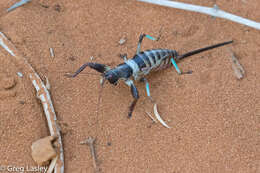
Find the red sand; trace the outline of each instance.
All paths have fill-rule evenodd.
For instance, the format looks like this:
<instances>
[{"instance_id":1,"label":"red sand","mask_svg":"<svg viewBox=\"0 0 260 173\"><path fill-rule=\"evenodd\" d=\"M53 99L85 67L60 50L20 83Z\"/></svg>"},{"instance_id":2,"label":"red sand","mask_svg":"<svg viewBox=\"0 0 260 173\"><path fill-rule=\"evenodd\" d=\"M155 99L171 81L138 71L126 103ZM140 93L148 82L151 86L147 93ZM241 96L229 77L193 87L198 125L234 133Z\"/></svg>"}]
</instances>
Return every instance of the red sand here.
<instances>
[{"instance_id":1,"label":"red sand","mask_svg":"<svg viewBox=\"0 0 260 173\"><path fill-rule=\"evenodd\" d=\"M6 34L42 77L46 75L50 80L52 97L62 131L65 155L65 173L83 173L94 172L89 147L78 144L89 136L97 138L96 147L99 165L103 172L116 172L183 173L199 172L208 173L260 173L259 130L260 115L259 102L259 79L257 75L260 71L260 31L222 19L214 19L206 15L141 3L133 0L78 0L34 1L7 14L3 12L15 2L8 0L0 2L0 31ZM157 36L162 26L162 36L159 42L144 40L141 48L168 48L177 50L181 53L213 44L233 39L234 44L194 56L180 63L179 67L184 71L193 70L193 75L178 75L173 68L168 69L149 76L152 96L158 101L160 114L172 128L168 129L159 124L153 124L144 111L152 112L152 106L145 95L144 84L137 84L141 97L131 119L127 119L127 112L132 98L129 88L122 83L115 87L107 84L104 88L98 117L96 113L99 88L99 76L81 74L75 79L65 78L64 73L74 71L93 56L93 61L114 66L123 61L117 56L121 53L128 53L128 57L133 56L136 50L139 34L144 33ZM17 69L10 57L0 52L0 154L0 168L10 165L18 167L35 165L30 153L30 146L35 140L48 135L48 129L41 105L29 80L16 76ZM216 1L221 9L256 21L260 19L260 2L256 0L233 0L231 1ZM240 82L234 77L230 61L230 54L227 47L231 48L236 54L246 71L246 77ZM191 2L198 5L213 6L215 2L210 0L195 0ZM6 80L16 80L16 85L10 89L5 89ZM55 58L50 58L49 47L54 48ZM118 41L124 37L128 40L124 45L119 45ZM87 68L85 72L94 72Z\"/></svg>"}]
</instances>

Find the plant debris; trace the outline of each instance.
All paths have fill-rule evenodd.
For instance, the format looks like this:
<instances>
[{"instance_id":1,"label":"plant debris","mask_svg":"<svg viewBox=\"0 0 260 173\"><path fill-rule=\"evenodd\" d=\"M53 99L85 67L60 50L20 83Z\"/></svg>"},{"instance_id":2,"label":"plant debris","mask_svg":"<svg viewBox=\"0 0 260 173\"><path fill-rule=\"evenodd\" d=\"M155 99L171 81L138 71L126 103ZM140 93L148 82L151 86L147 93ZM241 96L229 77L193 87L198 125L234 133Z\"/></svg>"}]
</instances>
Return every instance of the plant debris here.
<instances>
[{"instance_id":1,"label":"plant debris","mask_svg":"<svg viewBox=\"0 0 260 173\"><path fill-rule=\"evenodd\" d=\"M154 104L154 113L158 121L164 126L168 128L172 128L168 126L163 120L159 114L157 108L157 104Z\"/></svg>"},{"instance_id":2,"label":"plant debris","mask_svg":"<svg viewBox=\"0 0 260 173\"><path fill-rule=\"evenodd\" d=\"M239 62L237 58L236 58L234 53L230 50L231 54L231 58L232 68L234 72L234 76L235 75L238 80L239 78L239 80L243 78L245 74L245 71L242 66Z\"/></svg>"},{"instance_id":3,"label":"plant debris","mask_svg":"<svg viewBox=\"0 0 260 173\"><path fill-rule=\"evenodd\" d=\"M126 43L127 39L125 38L121 38L118 43L120 44L118 45L122 45Z\"/></svg>"},{"instance_id":4,"label":"plant debris","mask_svg":"<svg viewBox=\"0 0 260 173\"><path fill-rule=\"evenodd\" d=\"M18 2L14 4L14 5L7 9L7 12L9 12L27 3L31 1L32 0L22 0Z\"/></svg>"}]
</instances>

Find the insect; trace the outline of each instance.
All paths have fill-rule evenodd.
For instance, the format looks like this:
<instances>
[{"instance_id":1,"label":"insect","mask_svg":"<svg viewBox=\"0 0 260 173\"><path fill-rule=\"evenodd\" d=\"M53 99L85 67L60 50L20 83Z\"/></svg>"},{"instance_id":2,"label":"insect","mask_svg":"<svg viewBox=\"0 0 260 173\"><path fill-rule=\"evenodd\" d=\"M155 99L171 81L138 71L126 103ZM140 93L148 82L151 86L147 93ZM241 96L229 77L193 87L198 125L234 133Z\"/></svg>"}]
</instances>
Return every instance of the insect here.
<instances>
[{"instance_id":1,"label":"insect","mask_svg":"<svg viewBox=\"0 0 260 173\"><path fill-rule=\"evenodd\" d=\"M87 67L89 67L101 73L102 81L101 85L103 86L104 83L107 79L112 85L117 85L119 80L123 80L131 89L131 93L134 99L129 107L128 116L130 118L137 102L139 98L138 91L133 81L140 81L145 82L146 86L147 95L151 98L149 87L149 83L145 77L147 75L151 72L160 70L169 67L172 63L178 74L186 74L191 72L181 72L176 62L177 62L185 58L205 51L232 43L234 41L229 41L217 44L199 49L191 51L181 55L178 55L177 51L168 49L154 49L143 51L141 51L141 44L144 37L156 41L160 40L158 39L146 34L141 34L139 38L136 54L129 60L125 54L124 59L124 63L120 64L113 68L110 67L104 64L94 63L86 63L81 66L74 74L70 75L70 77L75 77L82 71Z\"/></svg>"}]
</instances>

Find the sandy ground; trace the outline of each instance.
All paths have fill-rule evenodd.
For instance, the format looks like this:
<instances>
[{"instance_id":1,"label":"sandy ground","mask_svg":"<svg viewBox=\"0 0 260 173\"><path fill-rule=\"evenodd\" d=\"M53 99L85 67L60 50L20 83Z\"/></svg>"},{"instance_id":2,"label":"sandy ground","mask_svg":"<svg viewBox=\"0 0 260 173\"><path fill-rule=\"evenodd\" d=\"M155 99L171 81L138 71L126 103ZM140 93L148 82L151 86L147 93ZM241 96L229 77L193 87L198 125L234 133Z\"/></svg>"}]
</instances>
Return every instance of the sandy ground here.
<instances>
[{"instance_id":1,"label":"sandy ground","mask_svg":"<svg viewBox=\"0 0 260 173\"><path fill-rule=\"evenodd\" d=\"M94 171L89 147L78 144L89 136L96 137L96 149L100 167L102 172L113 173L125 172L134 173L190 173L194 172L213 173L260 173L259 128L260 118L259 99L260 47L260 31L222 19L215 19L205 15L141 3L133 0L76 0L34 1L7 14L4 11L16 1L6 0L0 2L0 28L23 54L42 77L46 75L50 80L52 97L62 131L65 154L65 173L88 173ZM179 75L171 68L148 76L151 87L151 94L158 101L160 114L172 128L168 129L157 123L153 123L145 113L153 111L151 103L147 100L143 83L136 83L141 97L131 119L127 119L127 112L132 98L128 87L121 83L116 87L106 84L103 92L98 116L97 111L98 94L100 89L99 76L83 74L73 79L65 78L64 73L74 71L83 63L91 61L90 56L94 57L93 61L114 66L122 62L118 55L127 52L129 57L134 55L140 33L146 33L156 37L161 29L162 38L159 42L143 40L143 49L162 48L174 49L181 53L213 44L233 39L234 44L194 56L181 62L179 66L183 71L192 70L192 75ZM7 166L22 167L27 165L36 166L31 157L30 145L36 140L49 134L41 105L35 96L34 88L26 77L20 78L15 74L19 71L10 57L0 50L0 164L2 168ZM217 3L221 9L260 22L260 0L218 0ZM240 81L235 78L230 64L230 54L227 48L232 48L246 71L246 77ZM212 6L216 3L212 0L192 0L192 4ZM49 47L54 48L55 58L50 58ZM117 42L122 38L127 38L126 44L121 45ZM85 72L95 72L87 68Z\"/></svg>"}]
</instances>

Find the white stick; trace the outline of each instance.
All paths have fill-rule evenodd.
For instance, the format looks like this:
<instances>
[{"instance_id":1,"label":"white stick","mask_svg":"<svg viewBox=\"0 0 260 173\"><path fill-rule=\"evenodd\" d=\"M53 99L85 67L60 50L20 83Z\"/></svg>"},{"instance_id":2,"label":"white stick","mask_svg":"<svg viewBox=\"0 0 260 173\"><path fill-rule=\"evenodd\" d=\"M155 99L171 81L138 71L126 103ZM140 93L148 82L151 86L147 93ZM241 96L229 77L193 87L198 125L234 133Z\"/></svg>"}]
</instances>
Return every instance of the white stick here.
<instances>
[{"instance_id":1,"label":"white stick","mask_svg":"<svg viewBox=\"0 0 260 173\"><path fill-rule=\"evenodd\" d=\"M52 173L55 167L58 157L57 155L54 159L53 158L49 166L47 173Z\"/></svg>"},{"instance_id":2,"label":"white stick","mask_svg":"<svg viewBox=\"0 0 260 173\"><path fill-rule=\"evenodd\" d=\"M245 73L245 71L242 66L239 62L237 58L235 57L234 53L230 50L229 50L231 54L231 58L232 68L236 77L238 78L236 79L242 79L244 77Z\"/></svg>"},{"instance_id":3,"label":"white stick","mask_svg":"<svg viewBox=\"0 0 260 173\"><path fill-rule=\"evenodd\" d=\"M52 102L50 95L48 90L42 81L39 76L28 62L25 57L22 56L15 47L5 36L1 31L0 33L0 46L2 46L14 59L17 64L23 66L23 73L30 78L31 81L36 90L37 94L37 96L41 101L45 114L48 124L49 129L51 136L58 136L58 140L59 156L55 168L55 173L64 173L64 159L62 143L60 132L60 131L56 123L56 116Z\"/></svg>"},{"instance_id":4,"label":"white stick","mask_svg":"<svg viewBox=\"0 0 260 173\"><path fill-rule=\"evenodd\" d=\"M224 18L235 22L249 26L254 28L260 30L260 23L238 16L226 12L217 8L203 7L204 6L193 5L185 3L178 2L165 0L137 0L140 1L145 2L153 4L169 7L180 9L197 12L207 14L215 17Z\"/></svg>"},{"instance_id":5,"label":"white stick","mask_svg":"<svg viewBox=\"0 0 260 173\"><path fill-rule=\"evenodd\" d=\"M32 0L22 0L18 2L14 4L14 5L7 9L8 13L9 12L27 3L31 1Z\"/></svg>"},{"instance_id":6,"label":"white stick","mask_svg":"<svg viewBox=\"0 0 260 173\"><path fill-rule=\"evenodd\" d=\"M150 117L152 121L156 123L157 122L155 118L154 119L150 113L146 111L146 114Z\"/></svg>"},{"instance_id":7,"label":"white stick","mask_svg":"<svg viewBox=\"0 0 260 173\"><path fill-rule=\"evenodd\" d=\"M48 49L50 50L50 54L53 59L54 57L54 52L53 48Z\"/></svg>"},{"instance_id":8,"label":"white stick","mask_svg":"<svg viewBox=\"0 0 260 173\"><path fill-rule=\"evenodd\" d=\"M157 104L154 104L154 113L159 122L164 126L168 128L172 128L168 126L163 120L159 114L157 108Z\"/></svg>"}]
</instances>

